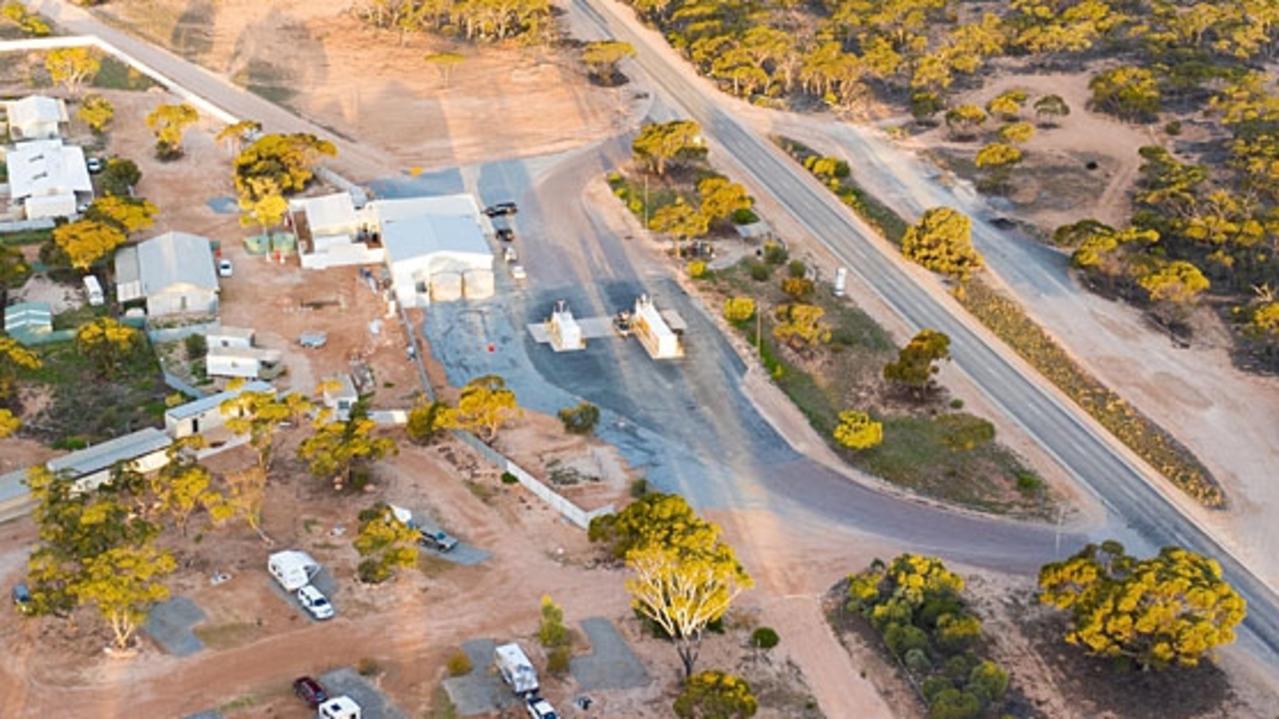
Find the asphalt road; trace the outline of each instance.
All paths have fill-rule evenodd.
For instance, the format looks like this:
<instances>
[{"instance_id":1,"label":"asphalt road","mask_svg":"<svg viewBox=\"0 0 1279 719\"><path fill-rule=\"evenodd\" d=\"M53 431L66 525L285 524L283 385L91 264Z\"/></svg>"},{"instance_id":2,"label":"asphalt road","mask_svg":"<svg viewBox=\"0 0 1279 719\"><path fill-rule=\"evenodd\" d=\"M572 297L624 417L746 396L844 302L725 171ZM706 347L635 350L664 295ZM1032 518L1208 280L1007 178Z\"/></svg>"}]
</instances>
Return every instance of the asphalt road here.
<instances>
[{"instance_id":1,"label":"asphalt road","mask_svg":"<svg viewBox=\"0 0 1279 719\"><path fill-rule=\"evenodd\" d=\"M1279 663L1279 597L1226 550L1220 543L1181 513L1111 443L1081 417L1078 408L1066 406L1039 384L1041 378L1030 379L929 292L911 279L894 258L885 255L846 208L777 149L724 112L716 101L685 75L692 71L650 45L650 39L633 31L618 16L619 6L604 0L574 0L573 9L588 16L612 37L632 43L637 51L636 62L666 98L701 124L704 133L733 156L753 177L754 185L768 192L820 241L879 293L884 301L913 326L935 328L949 335L954 361L996 405L1000 406L1114 513L1153 545L1179 544L1219 559L1227 577L1249 602L1247 626L1268 649L1266 660ZM958 541L968 541L973 535L959 535Z\"/></svg>"}]
</instances>

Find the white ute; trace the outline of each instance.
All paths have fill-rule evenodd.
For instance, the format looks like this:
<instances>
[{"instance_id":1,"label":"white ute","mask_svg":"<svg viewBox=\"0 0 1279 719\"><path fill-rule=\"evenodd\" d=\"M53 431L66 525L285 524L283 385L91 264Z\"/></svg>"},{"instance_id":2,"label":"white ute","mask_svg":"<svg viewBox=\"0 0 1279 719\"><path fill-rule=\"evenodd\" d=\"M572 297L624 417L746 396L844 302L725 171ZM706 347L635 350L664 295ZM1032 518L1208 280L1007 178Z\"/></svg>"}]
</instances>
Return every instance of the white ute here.
<instances>
[{"instance_id":1,"label":"white ute","mask_svg":"<svg viewBox=\"0 0 1279 719\"><path fill-rule=\"evenodd\" d=\"M344 694L327 700L318 707L318 719L361 719L362 715L360 706L352 699Z\"/></svg>"},{"instance_id":2,"label":"white ute","mask_svg":"<svg viewBox=\"0 0 1279 719\"><path fill-rule=\"evenodd\" d=\"M558 715L551 704L541 697L534 697L527 700L526 707L531 719L558 719Z\"/></svg>"},{"instance_id":3,"label":"white ute","mask_svg":"<svg viewBox=\"0 0 1279 719\"><path fill-rule=\"evenodd\" d=\"M297 590L296 595L299 603L317 620L324 620L332 618L334 614L333 606L321 592L312 585L306 585Z\"/></svg>"}]
</instances>

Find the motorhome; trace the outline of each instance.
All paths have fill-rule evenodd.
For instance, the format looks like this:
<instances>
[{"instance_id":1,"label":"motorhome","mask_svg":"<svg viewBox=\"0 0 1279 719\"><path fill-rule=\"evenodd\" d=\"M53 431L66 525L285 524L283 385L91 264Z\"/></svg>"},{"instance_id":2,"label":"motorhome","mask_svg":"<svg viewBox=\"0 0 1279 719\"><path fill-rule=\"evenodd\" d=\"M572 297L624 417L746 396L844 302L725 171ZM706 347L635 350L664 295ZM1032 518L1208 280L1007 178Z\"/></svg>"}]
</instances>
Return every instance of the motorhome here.
<instances>
[{"instance_id":1,"label":"motorhome","mask_svg":"<svg viewBox=\"0 0 1279 719\"><path fill-rule=\"evenodd\" d=\"M495 663L503 679L512 689L515 693L521 696L530 696L538 692L539 686L536 671L531 662L517 643L509 643L495 647Z\"/></svg>"},{"instance_id":2,"label":"motorhome","mask_svg":"<svg viewBox=\"0 0 1279 719\"><path fill-rule=\"evenodd\" d=\"M268 562L269 573L281 584L286 591L294 591L309 584L311 580L320 570L320 564L304 551L296 550L284 550L270 555Z\"/></svg>"}]
</instances>

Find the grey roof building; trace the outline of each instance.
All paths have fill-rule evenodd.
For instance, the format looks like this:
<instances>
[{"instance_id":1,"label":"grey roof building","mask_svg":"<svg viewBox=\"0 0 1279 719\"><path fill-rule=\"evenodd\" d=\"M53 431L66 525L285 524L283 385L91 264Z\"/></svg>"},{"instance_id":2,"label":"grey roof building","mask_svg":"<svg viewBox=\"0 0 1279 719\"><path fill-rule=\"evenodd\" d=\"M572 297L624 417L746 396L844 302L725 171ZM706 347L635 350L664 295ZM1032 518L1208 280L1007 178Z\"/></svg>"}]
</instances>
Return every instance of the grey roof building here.
<instances>
[{"instance_id":1,"label":"grey roof building","mask_svg":"<svg viewBox=\"0 0 1279 719\"><path fill-rule=\"evenodd\" d=\"M180 232L168 232L135 245L123 248L115 254L115 264L118 301L122 303L145 298L148 316L180 314L213 314L217 313L219 288L210 241L206 237Z\"/></svg>"},{"instance_id":2,"label":"grey roof building","mask_svg":"<svg viewBox=\"0 0 1279 719\"><path fill-rule=\"evenodd\" d=\"M172 442L169 436L158 428L148 427L48 461L45 466L53 473L67 473L76 478L83 478L100 473L107 472L119 462L132 462L166 450Z\"/></svg>"}]
</instances>

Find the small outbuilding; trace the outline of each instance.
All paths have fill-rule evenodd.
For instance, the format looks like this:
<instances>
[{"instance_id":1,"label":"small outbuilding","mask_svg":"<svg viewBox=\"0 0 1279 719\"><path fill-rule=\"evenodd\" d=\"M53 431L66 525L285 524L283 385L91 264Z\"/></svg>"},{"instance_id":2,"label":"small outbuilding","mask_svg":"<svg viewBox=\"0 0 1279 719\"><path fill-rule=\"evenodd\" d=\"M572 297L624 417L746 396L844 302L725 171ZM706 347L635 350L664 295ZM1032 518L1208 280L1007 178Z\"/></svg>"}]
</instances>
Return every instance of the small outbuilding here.
<instances>
[{"instance_id":1,"label":"small outbuilding","mask_svg":"<svg viewBox=\"0 0 1279 719\"><path fill-rule=\"evenodd\" d=\"M359 399L359 395L349 375L344 373L334 377L326 378L322 383L323 390L322 397L324 405L332 410L336 419L340 421L347 421L350 417L350 412Z\"/></svg>"},{"instance_id":2,"label":"small outbuilding","mask_svg":"<svg viewBox=\"0 0 1279 719\"><path fill-rule=\"evenodd\" d=\"M217 314L219 288L211 244L206 237L180 232L169 232L125 248L116 252L115 265L117 300L122 303L143 299L149 317L191 314Z\"/></svg>"},{"instance_id":3,"label":"small outbuilding","mask_svg":"<svg viewBox=\"0 0 1279 719\"><path fill-rule=\"evenodd\" d=\"M4 327L5 333L13 337L24 344L30 344L51 333L52 329L53 315L51 305L43 302L21 302L6 307L4 311Z\"/></svg>"},{"instance_id":4,"label":"small outbuilding","mask_svg":"<svg viewBox=\"0 0 1279 719\"><path fill-rule=\"evenodd\" d=\"M205 357L206 373L212 377L224 377L258 379L273 379L283 372L282 354L279 350L245 346L209 346Z\"/></svg>"},{"instance_id":5,"label":"small outbuilding","mask_svg":"<svg viewBox=\"0 0 1279 719\"><path fill-rule=\"evenodd\" d=\"M60 99L39 95L35 95L2 103L5 109L10 137L13 141L36 140L59 138L63 127L70 121L65 102Z\"/></svg>"},{"instance_id":6,"label":"small outbuilding","mask_svg":"<svg viewBox=\"0 0 1279 719\"><path fill-rule=\"evenodd\" d=\"M254 329L218 325L205 334L207 348L248 348L253 346L255 334Z\"/></svg>"},{"instance_id":7,"label":"small outbuilding","mask_svg":"<svg viewBox=\"0 0 1279 719\"><path fill-rule=\"evenodd\" d=\"M157 428L149 427L94 445L48 461L45 467L55 474L65 474L75 480L75 487L81 491L95 489L110 479L112 469L119 463L126 463L138 472L146 473L158 470L168 462L167 450L172 442L169 436Z\"/></svg>"},{"instance_id":8,"label":"small outbuilding","mask_svg":"<svg viewBox=\"0 0 1279 719\"><path fill-rule=\"evenodd\" d=\"M222 427L225 420L220 408L223 403L238 396L244 392L274 392L274 388L268 383L259 381L250 381L233 390L229 390L170 408L165 413L165 432L174 439L185 437Z\"/></svg>"}]
</instances>

